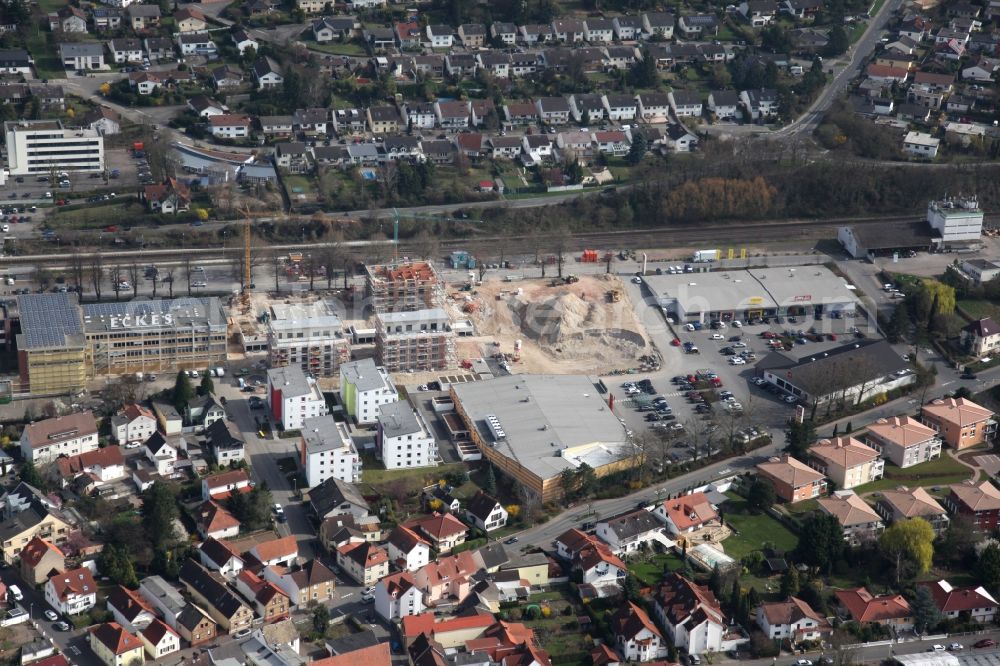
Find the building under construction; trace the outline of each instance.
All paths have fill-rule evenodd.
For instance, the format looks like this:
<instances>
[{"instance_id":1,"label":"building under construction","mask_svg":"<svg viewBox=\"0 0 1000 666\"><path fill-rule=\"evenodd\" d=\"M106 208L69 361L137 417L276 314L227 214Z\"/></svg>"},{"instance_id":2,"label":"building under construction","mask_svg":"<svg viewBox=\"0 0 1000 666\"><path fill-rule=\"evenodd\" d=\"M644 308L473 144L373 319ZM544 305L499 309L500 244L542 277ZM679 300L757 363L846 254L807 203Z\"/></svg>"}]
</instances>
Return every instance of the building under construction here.
<instances>
[{"instance_id":1,"label":"building under construction","mask_svg":"<svg viewBox=\"0 0 1000 666\"><path fill-rule=\"evenodd\" d=\"M415 262L396 265L374 265L366 267L366 296L368 303L376 313L410 312L419 310L439 308L442 304L442 283L432 266L426 262Z\"/></svg>"},{"instance_id":2,"label":"building under construction","mask_svg":"<svg viewBox=\"0 0 1000 666\"><path fill-rule=\"evenodd\" d=\"M455 334L452 329L450 319L445 311L439 308L412 311L380 313L376 315L376 349L377 363L390 372L413 372L443 370L453 366L455 362Z\"/></svg>"},{"instance_id":3,"label":"building under construction","mask_svg":"<svg viewBox=\"0 0 1000 666\"><path fill-rule=\"evenodd\" d=\"M306 372L316 376L332 376L338 374L340 365L350 359L349 343L344 333L342 321L329 301L321 299L309 301L290 298L280 303L272 303L263 316L267 323L268 339L269 367L276 368L297 364Z\"/></svg>"}]
</instances>

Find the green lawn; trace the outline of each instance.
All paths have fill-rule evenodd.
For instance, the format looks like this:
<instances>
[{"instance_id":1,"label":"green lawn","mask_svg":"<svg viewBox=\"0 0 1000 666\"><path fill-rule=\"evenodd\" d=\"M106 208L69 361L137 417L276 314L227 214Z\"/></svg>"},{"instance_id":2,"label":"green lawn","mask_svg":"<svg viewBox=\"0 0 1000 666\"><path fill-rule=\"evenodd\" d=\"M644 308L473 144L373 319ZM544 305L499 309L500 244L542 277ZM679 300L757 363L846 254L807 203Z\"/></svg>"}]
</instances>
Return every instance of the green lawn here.
<instances>
[{"instance_id":1,"label":"green lawn","mask_svg":"<svg viewBox=\"0 0 1000 666\"><path fill-rule=\"evenodd\" d=\"M654 586L663 578L665 567L672 571L682 567L683 563L679 557L672 553L658 553L640 561L633 561L628 564L629 571L644 585Z\"/></svg>"},{"instance_id":2,"label":"green lawn","mask_svg":"<svg viewBox=\"0 0 1000 666\"><path fill-rule=\"evenodd\" d=\"M791 551L798 545L798 537L780 522L766 513L754 514L750 513L746 501L739 499L726 502L723 506L725 523L734 530L734 534L722 543L726 554L738 561L752 551L761 550L766 542L778 550Z\"/></svg>"},{"instance_id":3,"label":"green lawn","mask_svg":"<svg viewBox=\"0 0 1000 666\"><path fill-rule=\"evenodd\" d=\"M985 300L959 300L957 303L958 307L975 319L988 318L996 318L1000 317L1000 306L994 304L989 301Z\"/></svg>"},{"instance_id":4,"label":"green lawn","mask_svg":"<svg viewBox=\"0 0 1000 666\"><path fill-rule=\"evenodd\" d=\"M368 55L363 47L354 42L342 43L337 42L333 43L327 43L307 42L307 49L333 55L342 55L347 56L362 57Z\"/></svg>"},{"instance_id":5,"label":"green lawn","mask_svg":"<svg viewBox=\"0 0 1000 666\"><path fill-rule=\"evenodd\" d=\"M363 472L362 482L370 485L377 486L401 481L406 482L416 481L422 483L424 487L433 483L452 472L460 472L465 471L466 467L463 463L454 463L435 467L393 470L366 467Z\"/></svg>"},{"instance_id":6,"label":"green lawn","mask_svg":"<svg viewBox=\"0 0 1000 666\"><path fill-rule=\"evenodd\" d=\"M315 184L311 177L300 175L284 175L283 180L288 191L289 196L295 198L301 195L308 196L313 196L315 193Z\"/></svg>"},{"instance_id":7,"label":"green lawn","mask_svg":"<svg viewBox=\"0 0 1000 666\"><path fill-rule=\"evenodd\" d=\"M905 485L909 487L920 486L934 486L958 483L972 477L972 471L957 461L943 454L940 458L908 468L903 469L887 463L885 467L884 478L853 489L859 494L875 491L893 489L901 485Z\"/></svg>"},{"instance_id":8,"label":"green lawn","mask_svg":"<svg viewBox=\"0 0 1000 666\"><path fill-rule=\"evenodd\" d=\"M50 33L44 32L37 28L33 31L29 32L25 38L25 47L33 57L37 74L40 78L47 79L65 78L65 71L59 59L57 46L49 39ZM56 10L66 4L61 2L56 6ZM46 4L42 3L43 9Z\"/></svg>"},{"instance_id":9,"label":"green lawn","mask_svg":"<svg viewBox=\"0 0 1000 666\"><path fill-rule=\"evenodd\" d=\"M859 40L866 30L868 26L868 21L856 21L849 34L849 42L852 44Z\"/></svg>"}]
</instances>

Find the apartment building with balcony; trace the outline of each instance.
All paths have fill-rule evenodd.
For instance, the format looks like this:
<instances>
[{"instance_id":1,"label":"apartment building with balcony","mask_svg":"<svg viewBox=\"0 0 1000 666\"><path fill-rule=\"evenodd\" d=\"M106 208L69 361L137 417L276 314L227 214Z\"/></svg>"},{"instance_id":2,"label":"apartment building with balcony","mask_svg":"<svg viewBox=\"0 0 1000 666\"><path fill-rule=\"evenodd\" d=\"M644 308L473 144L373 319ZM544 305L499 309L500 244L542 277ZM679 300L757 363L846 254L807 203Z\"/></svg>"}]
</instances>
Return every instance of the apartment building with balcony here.
<instances>
[{"instance_id":1,"label":"apartment building with balcony","mask_svg":"<svg viewBox=\"0 0 1000 666\"><path fill-rule=\"evenodd\" d=\"M786 502L793 503L804 500L816 498L826 493L827 485L827 480L825 476L802 462L785 454L781 458L774 457L765 462L758 464L756 468L759 477L772 484L778 497Z\"/></svg>"},{"instance_id":2,"label":"apartment building with balcony","mask_svg":"<svg viewBox=\"0 0 1000 666\"><path fill-rule=\"evenodd\" d=\"M422 415L407 402L395 402L381 406L379 410L376 445L386 469L394 469L433 466L438 464L439 458L435 438Z\"/></svg>"},{"instance_id":3,"label":"apartment building with balcony","mask_svg":"<svg viewBox=\"0 0 1000 666\"><path fill-rule=\"evenodd\" d=\"M378 415L380 406L398 401L399 395L391 377L386 369L377 365L372 359L362 359L340 365L340 390L342 403L347 413L359 425L375 423Z\"/></svg>"},{"instance_id":4,"label":"apartment building with balcony","mask_svg":"<svg viewBox=\"0 0 1000 666\"><path fill-rule=\"evenodd\" d=\"M366 267L366 298L370 307L377 313L407 312L438 308L442 301L442 282L431 264L426 262L417 262L394 265L374 265Z\"/></svg>"},{"instance_id":5,"label":"apartment building with balcony","mask_svg":"<svg viewBox=\"0 0 1000 666\"><path fill-rule=\"evenodd\" d=\"M268 361L271 368L299 365L303 370L316 376L335 376L341 364L350 359L350 346L343 330L343 324L330 301L318 300L311 303L274 303L268 308L267 319Z\"/></svg>"},{"instance_id":6,"label":"apartment building with balcony","mask_svg":"<svg viewBox=\"0 0 1000 666\"><path fill-rule=\"evenodd\" d=\"M444 309L435 308L410 311L384 312L376 315L376 361L389 372L409 372L442 370L454 365L455 334L451 327L450 319Z\"/></svg>"},{"instance_id":7,"label":"apartment building with balcony","mask_svg":"<svg viewBox=\"0 0 1000 666\"><path fill-rule=\"evenodd\" d=\"M309 487L317 486L332 477L348 483L358 483L361 479L362 465L360 457L348 432L345 424L336 422L332 414L305 419L301 430L300 447L300 461Z\"/></svg>"},{"instance_id":8,"label":"apartment building with balcony","mask_svg":"<svg viewBox=\"0 0 1000 666\"><path fill-rule=\"evenodd\" d=\"M848 489L883 478L884 463L876 450L851 437L835 437L820 440L809 449L811 465L824 474L840 489Z\"/></svg>"},{"instance_id":9,"label":"apartment building with balcony","mask_svg":"<svg viewBox=\"0 0 1000 666\"><path fill-rule=\"evenodd\" d=\"M922 407L920 420L926 425L936 431L943 442L954 449L964 449L993 440L996 434L997 424L992 411L964 398L946 398L934 400Z\"/></svg>"},{"instance_id":10,"label":"apartment building with balcony","mask_svg":"<svg viewBox=\"0 0 1000 666\"><path fill-rule=\"evenodd\" d=\"M267 403L272 417L287 430L301 428L306 419L328 414L329 409L325 399L315 379L306 375L297 365L281 368L273 368L267 371L268 384Z\"/></svg>"},{"instance_id":11,"label":"apartment building with balcony","mask_svg":"<svg viewBox=\"0 0 1000 666\"><path fill-rule=\"evenodd\" d=\"M941 456L942 443L935 430L908 416L879 419L867 427L866 443L898 467L905 468L935 459Z\"/></svg>"}]
</instances>

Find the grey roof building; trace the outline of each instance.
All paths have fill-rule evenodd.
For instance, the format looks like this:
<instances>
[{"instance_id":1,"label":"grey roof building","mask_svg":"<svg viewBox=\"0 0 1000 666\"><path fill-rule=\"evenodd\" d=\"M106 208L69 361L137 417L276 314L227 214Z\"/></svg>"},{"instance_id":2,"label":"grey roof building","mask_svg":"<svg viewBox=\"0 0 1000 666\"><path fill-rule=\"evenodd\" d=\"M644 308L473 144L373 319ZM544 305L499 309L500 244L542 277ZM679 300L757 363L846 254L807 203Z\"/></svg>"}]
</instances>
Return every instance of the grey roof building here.
<instances>
[{"instance_id":1,"label":"grey roof building","mask_svg":"<svg viewBox=\"0 0 1000 666\"><path fill-rule=\"evenodd\" d=\"M422 425L418 421L414 411L408 402L396 401L381 406L378 421L380 429L385 437L397 437L424 432Z\"/></svg>"},{"instance_id":2,"label":"grey roof building","mask_svg":"<svg viewBox=\"0 0 1000 666\"><path fill-rule=\"evenodd\" d=\"M326 481L310 490L308 494L308 501L311 509L317 517L324 518L344 514L350 514L356 517L363 517L369 515L369 506L357 488L353 485L332 477Z\"/></svg>"}]
</instances>

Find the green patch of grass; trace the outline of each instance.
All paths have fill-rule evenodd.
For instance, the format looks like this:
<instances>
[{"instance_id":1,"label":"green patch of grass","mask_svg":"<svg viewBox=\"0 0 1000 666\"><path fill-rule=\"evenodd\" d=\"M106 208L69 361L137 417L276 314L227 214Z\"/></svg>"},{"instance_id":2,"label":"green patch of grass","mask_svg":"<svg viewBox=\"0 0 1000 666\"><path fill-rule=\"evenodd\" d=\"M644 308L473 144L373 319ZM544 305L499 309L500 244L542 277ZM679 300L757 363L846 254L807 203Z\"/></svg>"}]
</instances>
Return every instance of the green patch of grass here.
<instances>
[{"instance_id":1,"label":"green patch of grass","mask_svg":"<svg viewBox=\"0 0 1000 666\"><path fill-rule=\"evenodd\" d=\"M884 478L858 487L854 489L858 494L895 488L901 485L905 485L909 487L918 486L942 486L961 482L972 476L972 471L957 461L943 454L940 458L907 468L900 468L886 464Z\"/></svg>"},{"instance_id":2,"label":"green patch of grass","mask_svg":"<svg viewBox=\"0 0 1000 666\"><path fill-rule=\"evenodd\" d=\"M47 79L65 78L65 71L59 58L57 46L52 42L50 33L44 32L38 26L25 37L25 46L34 59L35 70L40 78ZM55 11L66 4L55 0L54 9L44 11ZM44 2L39 3L43 8L48 5Z\"/></svg>"},{"instance_id":3,"label":"green patch of grass","mask_svg":"<svg viewBox=\"0 0 1000 666\"><path fill-rule=\"evenodd\" d=\"M684 564L679 557L673 553L658 553L640 561L630 562L628 568L632 574L641 584L651 586L661 581L666 570L674 571L681 568Z\"/></svg>"},{"instance_id":4,"label":"green patch of grass","mask_svg":"<svg viewBox=\"0 0 1000 666\"><path fill-rule=\"evenodd\" d=\"M48 218L48 225L57 230L72 229L101 229L108 225L108 220L120 220L141 218L144 213L144 207L134 202L118 202L104 205L87 204L87 207L58 207L54 209L56 213ZM79 203L85 203L81 199Z\"/></svg>"},{"instance_id":5,"label":"green patch of grass","mask_svg":"<svg viewBox=\"0 0 1000 666\"><path fill-rule=\"evenodd\" d=\"M307 46L309 50L322 52L327 54L360 57L366 56L368 52L361 46L355 42L339 43L341 42L329 43L308 42Z\"/></svg>"},{"instance_id":6,"label":"green patch of grass","mask_svg":"<svg viewBox=\"0 0 1000 666\"><path fill-rule=\"evenodd\" d=\"M961 300L957 302L958 307L974 319L991 318L1000 317L1000 306L997 305L987 300L984 299L980 300Z\"/></svg>"},{"instance_id":7,"label":"green patch of grass","mask_svg":"<svg viewBox=\"0 0 1000 666\"><path fill-rule=\"evenodd\" d=\"M307 196L315 195L315 183L310 177L302 175L285 175L282 177L290 197Z\"/></svg>"},{"instance_id":8,"label":"green patch of grass","mask_svg":"<svg viewBox=\"0 0 1000 666\"><path fill-rule=\"evenodd\" d=\"M765 542L771 544L778 550L791 551L798 545L798 537L779 521L766 513L754 514L749 512L749 508L745 500L726 502L724 516L726 524L735 532L722 543L725 553L737 561L754 550L760 550Z\"/></svg>"},{"instance_id":9,"label":"green patch of grass","mask_svg":"<svg viewBox=\"0 0 1000 666\"><path fill-rule=\"evenodd\" d=\"M782 507L788 514L802 514L811 512L818 508L818 503L816 499L809 499L794 503L782 505Z\"/></svg>"},{"instance_id":10,"label":"green patch of grass","mask_svg":"<svg viewBox=\"0 0 1000 666\"><path fill-rule=\"evenodd\" d=\"M466 470L464 463L455 463L435 467L393 470L380 469L368 467L363 471L362 482L377 487L400 482L417 485L419 489L436 482L451 472L461 472Z\"/></svg>"},{"instance_id":11,"label":"green patch of grass","mask_svg":"<svg viewBox=\"0 0 1000 666\"><path fill-rule=\"evenodd\" d=\"M852 44L859 40L868 28L868 23L865 21L856 21L854 24L849 34L849 42Z\"/></svg>"}]
</instances>

